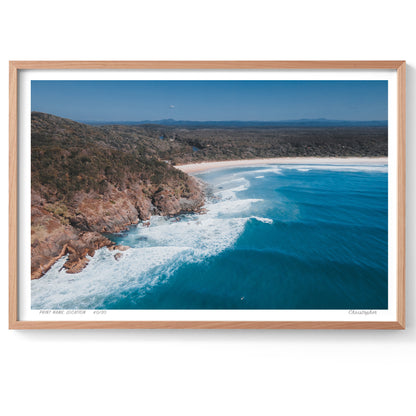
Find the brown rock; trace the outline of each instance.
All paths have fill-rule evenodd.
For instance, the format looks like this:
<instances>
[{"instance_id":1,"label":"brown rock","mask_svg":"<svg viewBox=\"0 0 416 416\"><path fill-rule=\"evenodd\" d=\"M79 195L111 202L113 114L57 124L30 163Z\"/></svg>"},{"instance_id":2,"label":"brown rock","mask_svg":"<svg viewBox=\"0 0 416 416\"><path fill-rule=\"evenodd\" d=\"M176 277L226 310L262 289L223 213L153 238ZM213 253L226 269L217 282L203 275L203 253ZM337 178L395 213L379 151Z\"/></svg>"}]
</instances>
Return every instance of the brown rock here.
<instances>
[{"instance_id":1,"label":"brown rock","mask_svg":"<svg viewBox=\"0 0 416 416\"><path fill-rule=\"evenodd\" d=\"M118 261L123 255L123 253L116 253L114 256L115 260Z\"/></svg>"},{"instance_id":2,"label":"brown rock","mask_svg":"<svg viewBox=\"0 0 416 416\"><path fill-rule=\"evenodd\" d=\"M79 239L69 241L66 246L66 252L69 253L68 258L63 267L67 270L68 273L77 273L83 269L87 265L89 261L86 257L87 255L91 257L94 255L96 250L104 247L113 245L112 242L100 234L95 232L87 232L80 234Z\"/></svg>"},{"instance_id":3,"label":"brown rock","mask_svg":"<svg viewBox=\"0 0 416 416\"><path fill-rule=\"evenodd\" d=\"M125 251L129 249L130 248L129 246L119 245L112 245L114 246L110 246L107 248L111 251L117 250L121 251Z\"/></svg>"},{"instance_id":4,"label":"brown rock","mask_svg":"<svg viewBox=\"0 0 416 416\"><path fill-rule=\"evenodd\" d=\"M64 248L69 241L78 238L78 232L71 226L62 224L60 220L54 217L52 214L40 207L32 206L31 240L31 278L34 279L38 278L48 271L51 266L61 257L65 254Z\"/></svg>"}]
</instances>

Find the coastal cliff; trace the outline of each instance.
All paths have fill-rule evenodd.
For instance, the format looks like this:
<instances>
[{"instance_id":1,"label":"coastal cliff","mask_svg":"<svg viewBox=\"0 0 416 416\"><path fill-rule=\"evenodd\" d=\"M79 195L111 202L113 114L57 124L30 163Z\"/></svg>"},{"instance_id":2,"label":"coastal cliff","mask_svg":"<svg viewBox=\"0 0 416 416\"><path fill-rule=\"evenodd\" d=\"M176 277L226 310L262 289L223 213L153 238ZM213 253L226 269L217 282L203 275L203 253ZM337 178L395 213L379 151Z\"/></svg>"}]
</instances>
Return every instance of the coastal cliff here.
<instances>
[{"instance_id":1,"label":"coastal cliff","mask_svg":"<svg viewBox=\"0 0 416 416\"><path fill-rule=\"evenodd\" d=\"M103 233L118 232L141 220L147 220L152 215L176 215L188 212L199 212L204 202L203 188L196 180L161 160L149 144L155 139L144 136L121 134L115 129L90 126L47 114L33 112L31 122L31 181L31 279L40 278L60 257L69 254L63 267L70 273L78 273L88 264L88 256L93 256L96 250L103 247L121 250L125 248L115 246Z\"/></svg>"}]
</instances>

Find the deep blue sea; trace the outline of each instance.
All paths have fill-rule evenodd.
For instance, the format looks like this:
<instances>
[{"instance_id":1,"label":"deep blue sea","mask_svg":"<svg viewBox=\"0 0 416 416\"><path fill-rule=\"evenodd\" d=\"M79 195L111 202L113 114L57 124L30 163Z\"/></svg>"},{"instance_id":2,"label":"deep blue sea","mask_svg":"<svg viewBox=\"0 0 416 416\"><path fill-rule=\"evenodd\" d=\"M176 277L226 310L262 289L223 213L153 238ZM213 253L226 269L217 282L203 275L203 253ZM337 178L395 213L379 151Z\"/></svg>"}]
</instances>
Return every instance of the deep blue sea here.
<instances>
[{"instance_id":1,"label":"deep blue sea","mask_svg":"<svg viewBox=\"0 0 416 416\"><path fill-rule=\"evenodd\" d=\"M65 259L59 260L45 276L32 282L32 308L37 309L386 309L388 305L388 201L387 164L369 166L337 165L264 165L214 170L195 175L208 184L207 213L200 215L185 215L175 218L152 217L150 228L140 223L127 231L111 237L116 243L131 246L117 261L107 248L98 251L84 270L75 276L60 270Z\"/></svg>"}]
</instances>

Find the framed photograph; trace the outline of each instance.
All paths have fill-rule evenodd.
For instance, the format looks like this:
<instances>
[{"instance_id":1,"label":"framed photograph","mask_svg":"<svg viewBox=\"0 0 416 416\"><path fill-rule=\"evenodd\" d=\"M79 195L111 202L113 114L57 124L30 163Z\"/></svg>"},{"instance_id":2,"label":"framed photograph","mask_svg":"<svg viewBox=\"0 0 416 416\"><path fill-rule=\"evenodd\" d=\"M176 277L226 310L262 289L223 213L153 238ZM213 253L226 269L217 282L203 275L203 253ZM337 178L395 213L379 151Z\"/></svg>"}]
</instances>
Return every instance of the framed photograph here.
<instances>
[{"instance_id":1,"label":"framed photograph","mask_svg":"<svg viewBox=\"0 0 416 416\"><path fill-rule=\"evenodd\" d=\"M11 329L116 328L405 329L405 61L15 61L10 63L10 134L9 325Z\"/></svg>"}]
</instances>

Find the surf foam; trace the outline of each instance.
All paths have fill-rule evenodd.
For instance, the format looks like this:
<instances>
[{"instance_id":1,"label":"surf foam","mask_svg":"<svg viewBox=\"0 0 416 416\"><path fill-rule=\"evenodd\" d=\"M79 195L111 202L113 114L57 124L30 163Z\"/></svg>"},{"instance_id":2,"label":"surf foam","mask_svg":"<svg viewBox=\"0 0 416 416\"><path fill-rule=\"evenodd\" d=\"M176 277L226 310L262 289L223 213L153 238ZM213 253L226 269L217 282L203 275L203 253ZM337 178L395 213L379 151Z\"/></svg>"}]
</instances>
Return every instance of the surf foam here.
<instances>
[{"instance_id":1,"label":"surf foam","mask_svg":"<svg viewBox=\"0 0 416 416\"><path fill-rule=\"evenodd\" d=\"M112 295L120 296L133 289L143 296L170 277L181 265L202 261L210 256L214 256L232 246L244 230L245 224L251 217L247 213L253 204L262 201L258 199L238 199L237 194L249 188L250 182L242 177L222 182L221 187L226 189L217 189L212 200L206 203L207 214L203 215L184 215L175 220L157 215L151 218L149 227L138 226L131 229L127 234L127 242L131 247L116 261L114 253L105 248L98 250L85 269L77 274L68 274L62 267L66 259L62 257L41 279L32 281L32 309L99 309ZM267 223L267 218L259 220Z\"/></svg>"}]
</instances>

